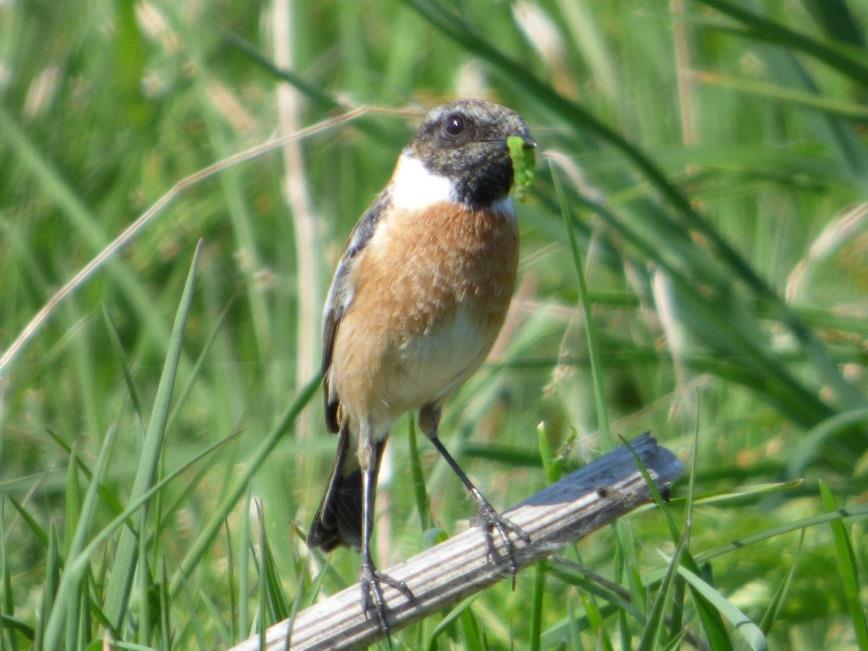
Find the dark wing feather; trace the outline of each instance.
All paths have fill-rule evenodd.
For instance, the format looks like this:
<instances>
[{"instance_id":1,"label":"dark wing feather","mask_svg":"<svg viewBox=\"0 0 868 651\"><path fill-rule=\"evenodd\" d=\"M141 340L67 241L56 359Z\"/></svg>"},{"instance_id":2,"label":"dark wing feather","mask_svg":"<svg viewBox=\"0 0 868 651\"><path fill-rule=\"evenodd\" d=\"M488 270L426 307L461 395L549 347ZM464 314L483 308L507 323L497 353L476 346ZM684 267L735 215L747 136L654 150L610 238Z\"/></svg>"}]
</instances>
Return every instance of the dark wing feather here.
<instances>
[{"instance_id":1,"label":"dark wing feather","mask_svg":"<svg viewBox=\"0 0 868 651\"><path fill-rule=\"evenodd\" d=\"M335 463L328 486L308 532L307 543L310 548L320 548L327 552L342 544L359 550L362 535L363 499L362 472L356 457L349 448L350 440L348 423L344 423L340 430ZM373 472L375 479L378 473L386 443L385 439L375 443L374 467Z\"/></svg>"},{"instance_id":2,"label":"dark wing feather","mask_svg":"<svg viewBox=\"0 0 868 651\"><path fill-rule=\"evenodd\" d=\"M322 370L323 380L325 421L329 432L335 433L339 432L338 411L339 401L336 395L331 395L329 384L329 376L328 371L331 364L335 336L338 324L338 319L333 308L326 311L323 324L323 349Z\"/></svg>"},{"instance_id":3,"label":"dark wing feather","mask_svg":"<svg viewBox=\"0 0 868 651\"><path fill-rule=\"evenodd\" d=\"M351 273L359 254L372 236L384 212L390 204L390 193L387 188L378 196L359 221L351 234L343 256L335 272L324 311L323 326L323 351L322 368L326 425L330 432L337 433L340 429L338 414L340 398L331 390L329 372L331 365L335 339L342 317L350 305L353 296Z\"/></svg>"}]
</instances>

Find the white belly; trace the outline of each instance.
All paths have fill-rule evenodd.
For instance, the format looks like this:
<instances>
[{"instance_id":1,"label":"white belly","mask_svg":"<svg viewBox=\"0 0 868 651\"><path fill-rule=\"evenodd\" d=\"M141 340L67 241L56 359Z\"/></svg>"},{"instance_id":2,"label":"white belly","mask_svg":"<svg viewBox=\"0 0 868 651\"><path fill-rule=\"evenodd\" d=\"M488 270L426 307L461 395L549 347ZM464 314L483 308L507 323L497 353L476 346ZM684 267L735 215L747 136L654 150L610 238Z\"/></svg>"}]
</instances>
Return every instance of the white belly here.
<instances>
[{"instance_id":1,"label":"white belly","mask_svg":"<svg viewBox=\"0 0 868 651\"><path fill-rule=\"evenodd\" d=\"M467 378L481 364L492 344L492 334L481 330L465 305L457 310L454 319L421 337L415 338L401 346L399 354L400 372L390 387L394 403L406 409L416 409L425 404L441 400L459 388Z\"/></svg>"}]
</instances>

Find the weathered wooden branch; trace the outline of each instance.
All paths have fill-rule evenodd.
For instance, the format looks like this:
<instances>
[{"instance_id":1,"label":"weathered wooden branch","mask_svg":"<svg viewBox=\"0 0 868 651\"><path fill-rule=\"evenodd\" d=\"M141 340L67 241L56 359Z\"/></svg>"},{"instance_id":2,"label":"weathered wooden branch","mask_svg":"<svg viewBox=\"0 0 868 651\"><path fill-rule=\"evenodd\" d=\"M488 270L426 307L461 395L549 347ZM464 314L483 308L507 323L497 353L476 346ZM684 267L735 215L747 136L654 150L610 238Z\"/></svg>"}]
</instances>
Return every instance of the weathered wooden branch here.
<instances>
[{"instance_id":1,"label":"weathered wooden branch","mask_svg":"<svg viewBox=\"0 0 868 651\"><path fill-rule=\"evenodd\" d=\"M638 469L634 458L625 446L620 446L608 454L573 473L507 511L508 518L531 536L532 545L516 542L516 554L519 565L524 567L552 553L565 544L585 536L651 499L650 490ZM383 585L392 631L399 629L471 594L480 591L510 574L505 562L494 564L488 560L486 539L480 528L474 527L385 571L388 575L407 584L417 601L413 605L395 589ZM382 636L375 618L367 619L362 612L359 586L354 585L298 613L294 620L286 620L267 629L265 649L345 649L371 644ZM643 434L630 443L660 490L666 488L683 473L683 464L668 450L659 446L651 434ZM233 647L232 651L255 651L260 648L258 636ZM502 560L503 542L494 537Z\"/></svg>"}]
</instances>

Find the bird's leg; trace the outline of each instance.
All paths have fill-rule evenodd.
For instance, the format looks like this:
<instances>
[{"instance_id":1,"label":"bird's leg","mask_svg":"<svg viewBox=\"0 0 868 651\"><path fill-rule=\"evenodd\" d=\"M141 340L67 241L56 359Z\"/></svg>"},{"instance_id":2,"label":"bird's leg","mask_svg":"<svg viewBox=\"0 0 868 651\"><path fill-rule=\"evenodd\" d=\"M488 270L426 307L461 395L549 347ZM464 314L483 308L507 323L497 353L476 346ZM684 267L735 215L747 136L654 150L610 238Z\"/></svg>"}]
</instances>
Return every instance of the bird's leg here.
<instances>
[{"instance_id":1,"label":"bird's leg","mask_svg":"<svg viewBox=\"0 0 868 651\"><path fill-rule=\"evenodd\" d=\"M513 534L527 544L531 544L531 538L523 529L500 515L478 489L451 455L439 439L438 432L441 410L438 405L425 405L420 409L419 416L420 427L462 482L477 504L478 517L487 541L489 561L494 563L497 553L492 534L495 530L504 543L509 569L513 578L513 589L515 582L515 576L518 569L515 545L509 534Z\"/></svg>"},{"instance_id":2,"label":"bird's leg","mask_svg":"<svg viewBox=\"0 0 868 651\"><path fill-rule=\"evenodd\" d=\"M363 431L359 443L359 458L362 471L362 484L363 488L362 501L363 510L362 523L361 564L359 580L360 584L362 609L367 619L372 613L376 616L381 631L388 637L390 633L390 629L387 618L387 610L382 588L383 583L399 591L410 601L415 603L415 598L406 584L376 570L371 553L370 542L373 526L373 518L377 476L380 456L375 451L375 443L371 440L370 431Z\"/></svg>"}]
</instances>

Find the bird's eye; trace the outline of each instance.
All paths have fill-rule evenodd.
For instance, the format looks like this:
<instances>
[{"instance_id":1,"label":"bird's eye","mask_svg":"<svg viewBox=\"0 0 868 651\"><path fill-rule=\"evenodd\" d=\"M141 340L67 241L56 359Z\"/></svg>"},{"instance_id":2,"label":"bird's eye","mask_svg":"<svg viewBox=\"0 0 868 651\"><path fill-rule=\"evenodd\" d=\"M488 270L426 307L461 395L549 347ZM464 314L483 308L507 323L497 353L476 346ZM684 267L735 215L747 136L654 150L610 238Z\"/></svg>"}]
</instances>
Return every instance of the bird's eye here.
<instances>
[{"instance_id":1,"label":"bird's eye","mask_svg":"<svg viewBox=\"0 0 868 651\"><path fill-rule=\"evenodd\" d=\"M462 133L465 130L466 126L465 120L463 116L457 113L453 113L446 117L444 126L446 134L451 137L455 137Z\"/></svg>"}]
</instances>

